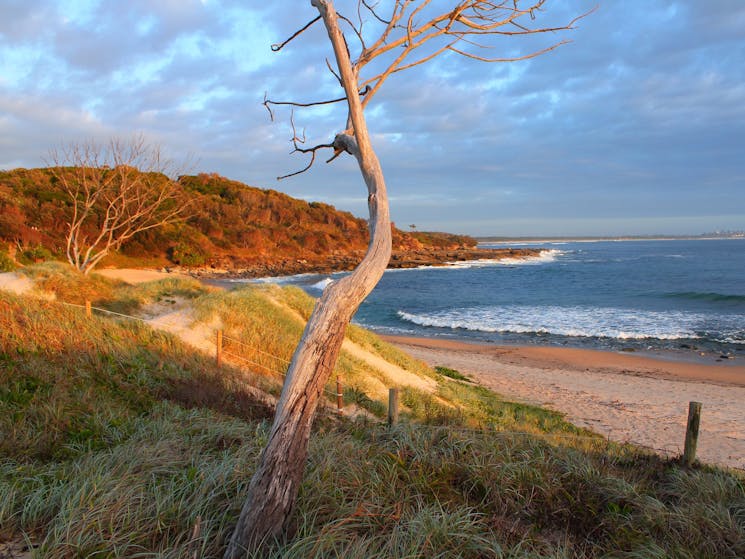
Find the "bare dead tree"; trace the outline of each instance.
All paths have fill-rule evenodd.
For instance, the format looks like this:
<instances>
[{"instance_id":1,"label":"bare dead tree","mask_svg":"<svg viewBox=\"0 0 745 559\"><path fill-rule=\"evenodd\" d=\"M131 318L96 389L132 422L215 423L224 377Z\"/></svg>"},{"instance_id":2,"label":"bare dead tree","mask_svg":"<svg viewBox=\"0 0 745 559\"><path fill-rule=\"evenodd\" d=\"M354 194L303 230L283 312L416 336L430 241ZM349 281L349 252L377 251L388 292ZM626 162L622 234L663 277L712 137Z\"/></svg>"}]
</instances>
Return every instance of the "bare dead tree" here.
<instances>
[{"instance_id":1,"label":"bare dead tree","mask_svg":"<svg viewBox=\"0 0 745 559\"><path fill-rule=\"evenodd\" d=\"M72 143L50 152L50 170L67 194L72 208L66 239L66 255L69 262L86 275L107 255L116 250L137 233L175 222L183 218L189 205L178 196L179 190L174 180L175 169L170 161L163 158L159 147L148 144L142 135L129 140L111 139L106 145L94 142Z\"/></svg>"},{"instance_id":2,"label":"bare dead tree","mask_svg":"<svg viewBox=\"0 0 745 559\"><path fill-rule=\"evenodd\" d=\"M486 54L500 38L544 34L571 29L579 17L560 26L533 27L534 19L542 11L545 0L534 0L525 6L519 1L454 0L441 12L443 2L428 0L395 0L372 3L368 0L359 0L354 20L337 13L332 0L310 0L320 14L281 44L273 45L272 50L278 51L319 22L323 22L334 53L335 66L327 60L327 66L343 88L344 96L315 102L263 101L273 118L272 106L306 107L342 103L346 105L346 120L333 140L305 147L305 134L298 134L292 119L294 151L310 155L309 165L292 175L307 171L314 164L318 150L333 149L332 160L344 152L355 157L368 191L370 242L364 259L350 275L327 287L315 307L289 366L268 442L251 482L241 514L225 554L226 559L242 558L247 551L261 554L262 544L289 532L290 520L305 465L311 425L319 399L336 362L347 326L359 305L375 286L385 270L391 253L391 226L384 176L371 142L363 111L391 75L428 62L446 53L484 62L507 62L531 58L552 50L567 41L558 41L517 56L490 56ZM353 39L351 47L342 29L349 30ZM352 58L352 46L357 54Z\"/></svg>"}]
</instances>

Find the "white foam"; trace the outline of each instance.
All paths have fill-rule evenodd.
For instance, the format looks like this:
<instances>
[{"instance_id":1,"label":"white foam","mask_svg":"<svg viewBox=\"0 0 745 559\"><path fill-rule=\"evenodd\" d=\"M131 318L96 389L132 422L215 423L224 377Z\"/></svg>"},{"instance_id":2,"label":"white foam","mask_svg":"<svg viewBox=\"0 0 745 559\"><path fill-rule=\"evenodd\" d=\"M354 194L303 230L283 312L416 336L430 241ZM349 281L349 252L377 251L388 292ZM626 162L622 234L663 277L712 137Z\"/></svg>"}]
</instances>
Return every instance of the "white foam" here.
<instances>
[{"instance_id":1,"label":"white foam","mask_svg":"<svg viewBox=\"0 0 745 559\"><path fill-rule=\"evenodd\" d=\"M309 286L310 289L314 289L316 290L323 291L326 287L334 282L334 280L330 278L326 278L324 279L319 281Z\"/></svg>"},{"instance_id":2,"label":"white foam","mask_svg":"<svg viewBox=\"0 0 745 559\"><path fill-rule=\"evenodd\" d=\"M745 344L745 332L738 332L740 333L735 333L731 335L726 335L716 340L717 341L730 344Z\"/></svg>"},{"instance_id":3,"label":"white foam","mask_svg":"<svg viewBox=\"0 0 745 559\"><path fill-rule=\"evenodd\" d=\"M290 284L299 282L304 278L316 275L315 273L303 273L287 276L267 276L256 278L233 278L226 280L232 283L263 284L271 283L272 284Z\"/></svg>"},{"instance_id":4,"label":"white foam","mask_svg":"<svg viewBox=\"0 0 745 559\"><path fill-rule=\"evenodd\" d=\"M745 317L733 316L728 318L718 317L716 329L721 333L715 334L708 332L711 318L705 315L678 311L657 311L611 308L508 305L500 307L476 307L417 314L399 311L398 316L406 321L423 326L501 333L548 334L575 337L629 339L640 339L653 338L667 340L713 337L737 339L743 334L737 332Z\"/></svg>"},{"instance_id":5,"label":"white foam","mask_svg":"<svg viewBox=\"0 0 745 559\"><path fill-rule=\"evenodd\" d=\"M496 259L481 259L447 262L443 265L424 265L408 268L395 268L387 269L385 273L390 273L409 272L413 270L434 270L447 271L478 268L506 266L539 265L554 262L560 256L568 253L557 249L544 250L539 256Z\"/></svg>"},{"instance_id":6,"label":"white foam","mask_svg":"<svg viewBox=\"0 0 745 559\"><path fill-rule=\"evenodd\" d=\"M544 250L538 255L533 257L515 258L507 258L497 261L498 264L507 265L534 265L554 262L558 257L566 254L566 251L556 249Z\"/></svg>"},{"instance_id":7,"label":"white foam","mask_svg":"<svg viewBox=\"0 0 745 559\"><path fill-rule=\"evenodd\" d=\"M447 262L445 266L439 268L450 269L463 269L489 267L506 266L539 265L554 262L560 256L565 254L565 251L553 249L543 251L536 256L507 258L497 259L482 259L452 262Z\"/></svg>"}]
</instances>

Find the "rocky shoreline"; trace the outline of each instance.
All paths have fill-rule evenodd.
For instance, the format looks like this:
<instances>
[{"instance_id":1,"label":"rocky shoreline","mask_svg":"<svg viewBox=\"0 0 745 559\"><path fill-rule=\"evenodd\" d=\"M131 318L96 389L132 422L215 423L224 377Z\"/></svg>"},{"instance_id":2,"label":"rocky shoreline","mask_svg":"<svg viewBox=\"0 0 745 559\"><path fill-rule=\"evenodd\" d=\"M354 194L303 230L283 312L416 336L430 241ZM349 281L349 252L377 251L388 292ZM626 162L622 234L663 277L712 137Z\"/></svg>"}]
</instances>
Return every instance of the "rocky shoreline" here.
<instances>
[{"instance_id":1,"label":"rocky shoreline","mask_svg":"<svg viewBox=\"0 0 745 559\"><path fill-rule=\"evenodd\" d=\"M333 253L323 258L313 259L276 259L271 261L237 262L222 266L218 264L208 267L183 270L199 278L212 279L238 279L293 275L305 273L315 273L322 274L350 270L356 267L364 256L364 251ZM507 248L493 249L467 248L458 249L393 251L388 267L390 269L414 268L424 266L443 266L451 263L478 260L487 260L518 259L536 257L542 253L543 249L522 248L518 249Z\"/></svg>"}]
</instances>

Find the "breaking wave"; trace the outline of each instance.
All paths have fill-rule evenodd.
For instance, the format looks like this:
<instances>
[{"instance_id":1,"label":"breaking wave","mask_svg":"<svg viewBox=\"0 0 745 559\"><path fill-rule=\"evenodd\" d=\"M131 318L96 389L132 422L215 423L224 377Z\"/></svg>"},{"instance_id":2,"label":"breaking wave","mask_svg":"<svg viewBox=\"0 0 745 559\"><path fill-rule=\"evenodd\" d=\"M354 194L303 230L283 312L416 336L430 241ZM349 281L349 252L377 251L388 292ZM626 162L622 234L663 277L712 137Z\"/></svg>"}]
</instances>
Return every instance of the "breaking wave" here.
<instances>
[{"instance_id":1,"label":"breaking wave","mask_svg":"<svg viewBox=\"0 0 745 559\"><path fill-rule=\"evenodd\" d=\"M322 291L329 285L334 282L334 280L330 278L326 278L324 279L319 281L309 286L310 289L314 289L317 290Z\"/></svg>"},{"instance_id":2,"label":"breaking wave","mask_svg":"<svg viewBox=\"0 0 745 559\"><path fill-rule=\"evenodd\" d=\"M566 252L556 249L542 251L538 256L525 257L505 258L497 260L491 259L484 259L456 262L448 262L446 268L457 269L498 266L512 266L535 265L550 263L556 261L557 258Z\"/></svg>"},{"instance_id":3,"label":"breaking wave","mask_svg":"<svg viewBox=\"0 0 745 559\"><path fill-rule=\"evenodd\" d=\"M403 320L420 326L446 328L491 333L546 334L579 338L609 338L623 340L646 339L672 340L705 338L726 343L743 343L745 339L745 317L739 315L719 316L715 325L711 323L711 317L702 314L679 311L655 311L613 308L567 307L550 306L544 307L515 305L498 307L477 307L447 310L421 314L398 311L398 316Z\"/></svg>"}]
</instances>

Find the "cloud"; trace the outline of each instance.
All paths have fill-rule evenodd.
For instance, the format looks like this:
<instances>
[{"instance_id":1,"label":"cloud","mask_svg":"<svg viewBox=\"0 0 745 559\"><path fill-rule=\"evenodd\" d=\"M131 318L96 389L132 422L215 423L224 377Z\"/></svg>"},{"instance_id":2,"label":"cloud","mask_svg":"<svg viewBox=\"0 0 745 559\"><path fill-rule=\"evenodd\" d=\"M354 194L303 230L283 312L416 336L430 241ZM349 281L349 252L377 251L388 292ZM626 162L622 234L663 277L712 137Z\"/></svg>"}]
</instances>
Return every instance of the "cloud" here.
<instances>
[{"instance_id":1,"label":"cloud","mask_svg":"<svg viewBox=\"0 0 745 559\"><path fill-rule=\"evenodd\" d=\"M697 212L709 218L713 230L724 208L745 208L745 164L741 155L745 135L745 5L724 1L605 2L567 34L551 34L529 43L510 38L493 51L498 56L524 53L568 37L573 42L536 59L510 64L479 64L451 53L391 78L370 106L368 120L392 196L392 211L396 221L474 232L477 223L484 234L501 223L532 223L542 233L580 221L600 233L606 217L646 229L656 216L662 224L680 223L698 227ZM0 6L0 168L39 165L42 155L59 142L142 132L173 154L194 154L200 169L304 197L322 199L362 214L366 211L364 187L351 157L316 166L311 173L276 184L275 177L303 167L307 159L291 152L289 110L278 106L273 123L261 103L266 91L272 100L312 101L340 96L338 85L325 66L332 55L324 29L318 22L276 54L268 46L285 40L314 16L312 7L287 0L255 5L237 1L173 0L155 3L139 0L128 2L12 0ZM344 126L346 113L342 105L295 111L297 131L305 130L309 144L327 142ZM536 22L563 23L595 6L591 1L574 0L549 5Z\"/></svg>"}]
</instances>

